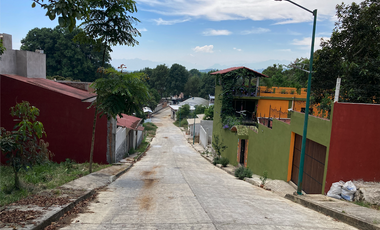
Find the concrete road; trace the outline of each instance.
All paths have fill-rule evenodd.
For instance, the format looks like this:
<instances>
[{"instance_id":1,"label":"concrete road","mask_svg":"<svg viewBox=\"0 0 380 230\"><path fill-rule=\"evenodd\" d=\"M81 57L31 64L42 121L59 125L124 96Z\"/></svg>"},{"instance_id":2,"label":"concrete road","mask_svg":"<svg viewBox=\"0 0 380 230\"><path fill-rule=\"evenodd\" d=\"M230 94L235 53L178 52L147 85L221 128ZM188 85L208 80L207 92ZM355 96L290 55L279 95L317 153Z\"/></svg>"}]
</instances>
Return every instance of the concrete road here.
<instances>
[{"instance_id":1,"label":"concrete road","mask_svg":"<svg viewBox=\"0 0 380 230\"><path fill-rule=\"evenodd\" d=\"M89 208L91 213L80 214L67 229L225 229L355 229L350 226L296 204L270 192L237 179L211 164L194 151L178 128L171 123L169 110L166 110L155 116L153 120L159 127L156 137L151 144L151 147L144 158L135 164L129 171L109 186L107 190L100 193L98 197L98 202L90 204Z\"/></svg>"}]
</instances>

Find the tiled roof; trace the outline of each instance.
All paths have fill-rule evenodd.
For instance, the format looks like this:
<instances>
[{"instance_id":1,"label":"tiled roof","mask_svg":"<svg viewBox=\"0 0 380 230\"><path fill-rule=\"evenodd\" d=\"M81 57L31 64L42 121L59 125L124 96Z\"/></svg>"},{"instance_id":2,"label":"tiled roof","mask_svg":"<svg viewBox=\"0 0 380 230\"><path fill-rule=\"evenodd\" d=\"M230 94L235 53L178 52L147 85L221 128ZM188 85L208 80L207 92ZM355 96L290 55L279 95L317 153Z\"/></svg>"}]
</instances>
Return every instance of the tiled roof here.
<instances>
[{"instance_id":1,"label":"tiled roof","mask_svg":"<svg viewBox=\"0 0 380 230\"><path fill-rule=\"evenodd\" d=\"M141 120L141 118L136 118L138 117L131 116L124 114L121 115L124 117L120 118L122 117L117 116L117 125L119 126L126 127L126 128L135 130L137 129L139 124Z\"/></svg>"},{"instance_id":2,"label":"tiled roof","mask_svg":"<svg viewBox=\"0 0 380 230\"><path fill-rule=\"evenodd\" d=\"M91 93L66 85L56 82L52 80L41 78L28 78L16 75L2 74L0 74L1 76L11 78L15 80L23 82L28 84L33 85L53 91L72 97L82 100L82 101L91 98L96 97L96 93Z\"/></svg>"},{"instance_id":3,"label":"tiled roof","mask_svg":"<svg viewBox=\"0 0 380 230\"><path fill-rule=\"evenodd\" d=\"M144 131L145 128L143 126L139 126L137 129L137 130L142 131Z\"/></svg>"},{"instance_id":4,"label":"tiled roof","mask_svg":"<svg viewBox=\"0 0 380 230\"><path fill-rule=\"evenodd\" d=\"M267 77L267 78L269 77L263 74L248 68L243 66L239 67L233 67L222 70L216 72L210 73L213 74L223 74L239 69L246 69L256 74L257 75L259 75L259 77Z\"/></svg>"}]
</instances>

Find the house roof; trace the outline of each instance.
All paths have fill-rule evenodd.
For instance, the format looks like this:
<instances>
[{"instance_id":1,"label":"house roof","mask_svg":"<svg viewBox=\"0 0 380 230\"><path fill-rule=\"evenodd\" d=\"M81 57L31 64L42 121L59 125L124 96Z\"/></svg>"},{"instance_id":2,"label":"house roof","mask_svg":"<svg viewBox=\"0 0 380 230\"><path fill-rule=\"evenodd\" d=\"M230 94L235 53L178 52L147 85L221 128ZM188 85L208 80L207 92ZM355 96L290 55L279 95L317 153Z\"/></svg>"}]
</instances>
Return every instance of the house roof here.
<instances>
[{"instance_id":1,"label":"house roof","mask_svg":"<svg viewBox=\"0 0 380 230\"><path fill-rule=\"evenodd\" d=\"M211 73L212 74L223 74L239 69L246 69L251 72L252 72L256 75L259 75L259 77L264 77L268 78L269 77L263 74L246 67L242 66L240 67L233 67L218 71Z\"/></svg>"},{"instance_id":2,"label":"house roof","mask_svg":"<svg viewBox=\"0 0 380 230\"><path fill-rule=\"evenodd\" d=\"M145 128L143 126L139 126L137 129L137 130L142 131L144 131Z\"/></svg>"},{"instance_id":3,"label":"house roof","mask_svg":"<svg viewBox=\"0 0 380 230\"><path fill-rule=\"evenodd\" d=\"M123 116L122 118L118 116L117 117L117 125L119 126L126 127L126 128L135 130L139 127L138 126L142 119L137 117L131 116L124 114L121 115Z\"/></svg>"},{"instance_id":4,"label":"house roof","mask_svg":"<svg viewBox=\"0 0 380 230\"><path fill-rule=\"evenodd\" d=\"M43 88L63 94L72 97L79 99L83 101L91 98L95 98L97 94L93 93L90 93L86 91L82 90L63 84L56 82L55 81L43 78L28 78L16 75L4 74L0 74L1 76L11 78L15 80L20 81L25 83Z\"/></svg>"}]
</instances>

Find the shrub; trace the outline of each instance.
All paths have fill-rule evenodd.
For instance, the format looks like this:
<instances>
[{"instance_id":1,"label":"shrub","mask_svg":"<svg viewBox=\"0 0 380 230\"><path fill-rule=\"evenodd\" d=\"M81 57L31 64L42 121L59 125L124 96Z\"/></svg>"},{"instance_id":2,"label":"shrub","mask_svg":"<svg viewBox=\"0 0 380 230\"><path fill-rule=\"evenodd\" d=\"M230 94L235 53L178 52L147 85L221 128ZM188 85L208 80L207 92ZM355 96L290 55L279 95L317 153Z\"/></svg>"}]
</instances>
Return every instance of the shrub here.
<instances>
[{"instance_id":1,"label":"shrub","mask_svg":"<svg viewBox=\"0 0 380 230\"><path fill-rule=\"evenodd\" d=\"M188 123L186 119L184 119L180 122L180 126L183 127L188 125Z\"/></svg>"},{"instance_id":2,"label":"shrub","mask_svg":"<svg viewBox=\"0 0 380 230\"><path fill-rule=\"evenodd\" d=\"M261 184L261 186L264 186L266 182L266 181L268 178L268 172L266 171L264 171L262 176L260 176Z\"/></svg>"},{"instance_id":3,"label":"shrub","mask_svg":"<svg viewBox=\"0 0 380 230\"><path fill-rule=\"evenodd\" d=\"M251 178L252 176L252 172L249 168L245 168L242 166L240 167L239 168L235 170L235 177L236 177L241 180L242 180L246 177Z\"/></svg>"},{"instance_id":4,"label":"shrub","mask_svg":"<svg viewBox=\"0 0 380 230\"><path fill-rule=\"evenodd\" d=\"M220 163L220 158L218 157L214 157L213 162L211 162L215 165Z\"/></svg>"},{"instance_id":5,"label":"shrub","mask_svg":"<svg viewBox=\"0 0 380 230\"><path fill-rule=\"evenodd\" d=\"M225 157L221 157L219 161L220 164L224 167L226 167L229 163L229 159Z\"/></svg>"}]
</instances>

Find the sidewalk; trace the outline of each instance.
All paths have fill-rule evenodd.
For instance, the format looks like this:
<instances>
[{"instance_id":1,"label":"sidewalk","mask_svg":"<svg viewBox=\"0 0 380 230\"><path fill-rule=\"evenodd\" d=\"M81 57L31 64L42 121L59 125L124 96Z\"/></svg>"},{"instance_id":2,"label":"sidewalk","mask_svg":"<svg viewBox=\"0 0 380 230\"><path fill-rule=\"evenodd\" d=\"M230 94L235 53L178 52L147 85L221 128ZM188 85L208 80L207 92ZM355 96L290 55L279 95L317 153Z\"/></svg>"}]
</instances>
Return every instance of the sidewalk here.
<instances>
[{"instance_id":1,"label":"sidewalk","mask_svg":"<svg viewBox=\"0 0 380 230\"><path fill-rule=\"evenodd\" d=\"M41 230L48 226L52 223L57 221L67 212L73 209L75 205L93 195L96 189L98 189L108 185L117 179L121 175L129 170L138 159L144 155L142 154L136 159L134 159L138 153L136 153L124 159L120 162L109 167L82 177L67 183L51 191L44 191L41 195L46 195L52 198L51 194L58 195L53 197L53 199L66 201L64 205L55 204L42 207L33 204L13 205L15 206L9 205L0 210L0 214L4 211L28 211L26 221L20 221L22 224L6 224L9 226L3 227L3 223L0 222L0 228L5 230L22 229ZM38 218L30 218L37 214Z\"/></svg>"},{"instance_id":2,"label":"sidewalk","mask_svg":"<svg viewBox=\"0 0 380 230\"><path fill-rule=\"evenodd\" d=\"M363 207L347 201L331 198L324 195L316 194L312 194L296 195L296 187L284 181L267 179L264 188L270 191L288 199L294 202L316 211L332 217L340 221L360 229L380 230L380 211L374 209ZM207 160L212 164L213 157L210 155L207 156L203 154L204 148L198 143L193 144L189 142L193 147L197 151ZM260 176L254 174L251 178L245 178L244 180L256 186L260 186L261 183ZM220 165L216 166L220 168L233 176L236 167L229 165L225 168Z\"/></svg>"}]
</instances>

